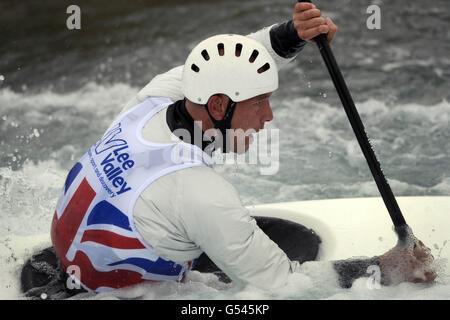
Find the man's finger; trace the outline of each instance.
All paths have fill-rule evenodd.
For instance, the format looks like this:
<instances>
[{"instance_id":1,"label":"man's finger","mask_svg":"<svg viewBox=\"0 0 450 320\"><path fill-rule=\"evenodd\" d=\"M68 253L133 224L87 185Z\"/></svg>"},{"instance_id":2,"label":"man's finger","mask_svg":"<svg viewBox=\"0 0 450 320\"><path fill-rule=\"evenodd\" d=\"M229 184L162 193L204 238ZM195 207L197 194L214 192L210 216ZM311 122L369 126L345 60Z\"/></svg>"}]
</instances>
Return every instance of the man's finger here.
<instances>
[{"instance_id":1,"label":"man's finger","mask_svg":"<svg viewBox=\"0 0 450 320\"><path fill-rule=\"evenodd\" d=\"M312 18L319 17L321 16L321 11L318 9L311 9L298 13L294 13L293 18L295 20L303 21L308 20Z\"/></svg>"},{"instance_id":2,"label":"man's finger","mask_svg":"<svg viewBox=\"0 0 450 320\"><path fill-rule=\"evenodd\" d=\"M320 25L320 26L313 28L305 30L302 30L298 32L299 37L304 40L311 40L317 36L318 35L323 33L327 33L329 31L329 27L326 25Z\"/></svg>"},{"instance_id":3,"label":"man's finger","mask_svg":"<svg viewBox=\"0 0 450 320\"><path fill-rule=\"evenodd\" d=\"M433 281L435 278L436 280L437 274L438 273L432 272L427 272L426 271L425 276L427 280L427 282Z\"/></svg>"},{"instance_id":4,"label":"man's finger","mask_svg":"<svg viewBox=\"0 0 450 320\"><path fill-rule=\"evenodd\" d=\"M436 279L437 275L436 273L432 271L430 272L426 271L428 272L424 272L423 277L418 278L420 277L413 276L413 278L409 279L410 282L417 283L423 283L430 282Z\"/></svg>"},{"instance_id":5,"label":"man's finger","mask_svg":"<svg viewBox=\"0 0 450 320\"><path fill-rule=\"evenodd\" d=\"M334 24L330 18L326 18L326 23L329 27L329 31L327 35L327 39L330 44L333 40L338 29L336 25Z\"/></svg>"},{"instance_id":6,"label":"man's finger","mask_svg":"<svg viewBox=\"0 0 450 320\"><path fill-rule=\"evenodd\" d=\"M316 8L317 7L313 4L308 2L300 2L295 5L294 10L296 12L301 12L307 10Z\"/></svg>"},{"instance_id":7,"label":"man's finger","mask_svg":"<svg viewBox=\"0 0 450 320\"><path fill-rule=\"evenodd\" d=\"M301 25L303 29L309 29L322 25L326 24L326 19L322 17L318 17L306 21L302 21ZM298 22L298 20L294 20L294 24L295 26Z\"/></svg>"},{"instance_id":8,"label":"man's finger","mask_svg":"<svg viewBox=\"0 0 450 320\"><path fill-rule=\"evenodd\" d=\"M418 243L419 245L414 248L413 251L413 255L420 261L425 263L432 262L434 259L433 255L431 254L431 250L424 245L423 242L419 241Z\"/></svg>"}]
</instances>

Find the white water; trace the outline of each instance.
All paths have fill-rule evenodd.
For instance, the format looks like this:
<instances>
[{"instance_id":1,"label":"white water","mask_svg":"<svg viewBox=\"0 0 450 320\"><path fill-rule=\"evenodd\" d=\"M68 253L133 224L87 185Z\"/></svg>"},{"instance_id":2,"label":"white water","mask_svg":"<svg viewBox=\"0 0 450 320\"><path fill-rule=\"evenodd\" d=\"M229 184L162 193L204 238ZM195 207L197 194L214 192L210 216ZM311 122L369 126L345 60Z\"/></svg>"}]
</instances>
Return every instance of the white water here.
<instances>
[{"instance_id":1,"label":"white water","mask_svg":"<svg viewBox=\"0 0 450 320\"><path fill-rule=\"evenodd\" d=\"M137 89L121 84L108 87L91 84L78 91L65 94L57 94L50 91L36 94L16 93L6 89L0 91L1 119L3 159L0 169L0 299L21 299L18 278L21 265L36 250L50 245L49 230L56 202L68 170L106 128L125 102L135 94ZM280 136L280 170L275 176L261 176L257 166L242 165L220 166L215 169L235 185L246 205L271 202L314 199L379 196L343 111L338 107L304 98L298 99L284 99L275 95L272 101L275 118L270 127L282 129ZM450 195L449 158L449 124L450 104L445 101L432 106L414 104L390 106L374 99L358 104L361 115L393 189L396 195ZM78 298L108 299L114 297L149 299L450 299L450 277L443 272L434 284L401 284L397 286L370 290L365 279L358 280L351 289L338 288L329 266L321 262L313 262L306 265L305 275L293 275L289 286L270 292L264 292L254 287L222 284L213 276L192 272L185 283L146 284L96 296L83 295ZM56 124L58 132L51 131ZM299 115L292 118L292 111Z\"/></svg>"},{"instance_id":2,"label":"white water","mask_svg":"<svg viewBox=\"0 0 450 320\"><path fill-rule=\"evenodd\" d=\"M173 299L192 300L206 299L211 300L230 300L297 299L337 299L342 300L365 299L398 299L405 300L410 299L419 300L450 299L450 276L442 272L433 284L422 284L402 283L398 285L389 287L375 287L368 278L361 278L355 281L351 289L342 289L337 284L334 273L328 262L308 262L303 264L303 274L294 274L290 276L287 286L270 291L264 291L250 285L234 284L225 284L219 281L214 274L202 274L196 271L191 272L186 278L185 283L170 282L141 284L136 286L103 293L97 295L86 293L75 296L70 299L130 299L169 300ZM47 234L25 237L11 236L0 239L0 266L3 274L0 280L0 299L25 299L20 293L18 277L22 263L36 250L42 249L50 245Z\"/></svg>"}]
</instances>

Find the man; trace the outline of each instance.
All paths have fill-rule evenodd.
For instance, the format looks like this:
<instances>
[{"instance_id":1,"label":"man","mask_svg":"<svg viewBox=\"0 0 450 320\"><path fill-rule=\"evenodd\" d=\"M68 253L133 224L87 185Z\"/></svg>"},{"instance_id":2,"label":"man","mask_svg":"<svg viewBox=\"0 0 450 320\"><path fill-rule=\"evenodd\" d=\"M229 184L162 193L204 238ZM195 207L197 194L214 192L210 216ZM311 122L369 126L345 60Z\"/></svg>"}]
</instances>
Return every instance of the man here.
<instances>
[{"instance_id":1,"label":"man","mask_svg":"<svg viewBox=\"0 0 450 320\"><path fill-rule=\"evenodd\" d=\"M314 232L299 225L278 219L253 218L242 204L234 187L212 170L212 152L218 148L226 152L246 153L252 140L250 132L258 132L274 117L268 100L278 86L278 70L295 58L307 41L322 33L332 42L338 28L330 20L322 18L319 10L309 3L295 4L292 21L269 27L247 36L219 35L204 40L193 49L185 64L155 78L130 101L102 138L77 163L69 173L53 219L51 234L54 249L49 249L33 258L69 272L75 267L79 269L76 276L85 290L99 292L132 285L146 281L182 280L192 267L205 272L216 272L224 280L242 281L266 289L284 286L290 273L301 272L301 262L316 259L320 239ZM356 278L364 275L369 264L380 266L385 284L401 281L431 281L436 275L427 268L422 279L414 273L428 266L432 258L420 242L413 251L394 249L383 256L365 260L338 261L333 264L342 287L349 287ZM29 262L22 272L23 289L32 297L44 292L52 297L63 297L67 291L60 284L49 288L44 279L36 289L36 277L40 271ZM230 135L230 130L241 130L242 135ZM192 139L197 131L201 133L201 140ZM398 262L402 262L403 270L397 270ZM285 243L296 244L289 248Z\"/></svg>"}]
</instances>

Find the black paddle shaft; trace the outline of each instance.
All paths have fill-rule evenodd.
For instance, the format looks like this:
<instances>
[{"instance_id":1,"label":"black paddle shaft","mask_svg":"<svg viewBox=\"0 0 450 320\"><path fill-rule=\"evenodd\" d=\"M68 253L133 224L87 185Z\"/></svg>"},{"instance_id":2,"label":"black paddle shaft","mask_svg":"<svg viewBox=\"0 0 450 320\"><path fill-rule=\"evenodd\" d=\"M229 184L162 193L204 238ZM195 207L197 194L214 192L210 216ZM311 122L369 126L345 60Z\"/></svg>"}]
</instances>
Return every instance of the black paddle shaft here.
<instances>
[{"instance_id":1,"label":"black paddle shaft","mask_svg":"<svg viewBox=\"0 0 450 320\"><path fill-rule=\"evenodd\" d=\"M372 174L381 195L393 222L397 233L400 239L406 236L405 232L407 225L391 189L382 171L381 167L368 138L362 122L346 84L335 59L325 34L321 34L314 38L322 56L349 120ZM298 2L311 2L309 1L301 0Z\"/></svg>"}]
</instances>

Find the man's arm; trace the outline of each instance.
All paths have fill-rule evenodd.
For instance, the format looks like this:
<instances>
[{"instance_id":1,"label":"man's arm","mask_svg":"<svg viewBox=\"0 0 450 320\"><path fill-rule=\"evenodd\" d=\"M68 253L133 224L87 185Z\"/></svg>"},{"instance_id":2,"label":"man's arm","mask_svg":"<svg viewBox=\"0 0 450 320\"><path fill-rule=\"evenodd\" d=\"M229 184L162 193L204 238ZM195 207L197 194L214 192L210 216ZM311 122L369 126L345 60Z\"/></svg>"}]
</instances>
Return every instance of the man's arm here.
<instances>
[{"instance_id":1,"label":"man's arm","mask_svg":"<svg viewBox=\"0 0 450 320\"><path fill-rule=\"evenodd\" d=\"M374 266L380 270L380 276L381 280L380 284L387 284L385 277L381 277L381 272L380 261L379 257L372 257L374 258L360 259L354 259L342 260L333 262L333 267L336 273L337 273L339 285L344 288L350 288L355 280L362 277L367 277L371 275L368 271L371 266Z\"/></svg>"},{"instance_id":2,"label":"man's arm","mask_svg":"<svg viewBox=\"0 0 450 320\"><path fill-rule=\"evenodd\" d=\"M276 63L278 70L282 69L298 55L303 48L306 42L299 37L295 28L292 20L283 23L270 26L248 35L246 36L257 41L265 47Z\"/></svg>"},{"instance_id":3,"label":"man's arm","mask_svg":"<svg viewBox=\"0 0 450 320\"><path fill-rule=\"evenodd\" d=\"M234 280L242 281L264 289L270 289L280 287L288 281L290 275L295 272L304 273L304 267L297 262L289 260L285 253L256 225L256 221L250 216L247 210L242 204L234 187L212 170L208 173L204 172L192 172L192 179L183 179L183 193L179 198L181 209L179 215L187 238L195 242L221 270ZM339 285L344 288L350 288L355 280L359 278L372 276L379 269L380 285L393 285L403 282L429 282L436 278L432 256L429 250L420 241L415 248L410 250L398 246L382 255L370 258L351 259L327 262L334 272L333 278L337 280ZM306 273L309 276L316 276Z\"/></svg>"},{"instance_id":4,"label":"man's arm","mask_svg":"<svg viewBox=\"0 0 450 320\"><path fill-rule=\"evenodd\" d=\"M285 285L289 275L298 270L301 264L289 260L286 254L258 227L254 218L250 216L248 211L242 204L235 188L223 178L212 170L195 170L191 170L192 178L181 181L183 192L178 194L177 203L181 225L180 229L185 233L184 237L192 241L225 273L234 281L248 283L260 288L268 290Z\"/></svg>"}]
</instances>

